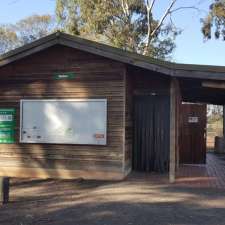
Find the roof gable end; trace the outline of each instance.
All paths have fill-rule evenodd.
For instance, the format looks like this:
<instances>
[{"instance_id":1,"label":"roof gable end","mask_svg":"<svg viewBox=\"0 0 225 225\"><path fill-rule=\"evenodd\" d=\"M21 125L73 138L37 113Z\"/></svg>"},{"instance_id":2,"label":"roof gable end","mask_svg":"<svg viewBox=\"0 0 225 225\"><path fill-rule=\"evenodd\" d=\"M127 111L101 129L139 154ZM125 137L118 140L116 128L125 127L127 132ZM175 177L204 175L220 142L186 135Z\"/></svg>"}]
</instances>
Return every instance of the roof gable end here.
<instances>
[{"instance_id":1,"label":"roof gable end","mask_svg":"<svg viewBox=\"0 0 225 225\"><path fill-rule=\"evenodd\" d=\"M135 53L130 52L103 44L84 39L74 36L60 32L56 32L38 40L26 45L11 51L1 56L0 57L0 67L1 67L15 61L36 53L53 46L58 44L94 54L98 55L117 61L127 64L146 69L152 71L159 72L165 75L176 77L181 77L205 79L214 79L225 80L225 67L219 66L190 65L188 64L178 64L155 59Z\"/></svg>"}]
</instances>

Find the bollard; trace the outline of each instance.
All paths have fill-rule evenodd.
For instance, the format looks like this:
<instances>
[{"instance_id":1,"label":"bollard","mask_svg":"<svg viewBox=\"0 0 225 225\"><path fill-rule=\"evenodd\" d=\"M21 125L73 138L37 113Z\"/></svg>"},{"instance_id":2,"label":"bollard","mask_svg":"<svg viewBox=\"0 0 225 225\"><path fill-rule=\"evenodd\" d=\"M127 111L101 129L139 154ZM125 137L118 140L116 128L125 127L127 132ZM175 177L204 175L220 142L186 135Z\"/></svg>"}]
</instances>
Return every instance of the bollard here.
<instances>
[{"instance_id":1,"label":"bollard","mask_svg":"<svg viewBox=\"0 0 225 225\"><path fill-rule=\"evenodd\" d=\"M0 177L0 204L5 204L9 202L9 178L7 177Z\"/></svg>"}]
</instances>

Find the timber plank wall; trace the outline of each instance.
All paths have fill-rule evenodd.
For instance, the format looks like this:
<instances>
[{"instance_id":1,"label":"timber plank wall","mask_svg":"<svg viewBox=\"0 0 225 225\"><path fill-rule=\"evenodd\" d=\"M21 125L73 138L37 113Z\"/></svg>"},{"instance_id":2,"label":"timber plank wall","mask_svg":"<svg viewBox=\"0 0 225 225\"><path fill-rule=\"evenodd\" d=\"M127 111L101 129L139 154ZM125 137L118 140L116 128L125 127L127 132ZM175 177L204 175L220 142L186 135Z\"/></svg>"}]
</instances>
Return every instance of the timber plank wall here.
<instances>
[{"instance_id":1,"label":"timber plank wall","mask_svg":"<svg viewBox=\"0 0 225 225\"><path fill-rule=\"evenodd\" d=\"M70 48L57 45L55 46L0 68L0 108L12 107L16 108L16 144L0 144L0 176L31 177L56 177L71 178L82 177L90 179L122 179L124 175L124 157L125 91L125 79L126 69L124 64L117 62L98 56ZM107 141L107 146L76 145L54 144L19 144L19 137L20 99L75 99L80 98L84 99L91 98L106 98L108 102ZM74 80L54 80L53 76L55 72L75 72L76 76Z\"/></svg>"}]
</instances>

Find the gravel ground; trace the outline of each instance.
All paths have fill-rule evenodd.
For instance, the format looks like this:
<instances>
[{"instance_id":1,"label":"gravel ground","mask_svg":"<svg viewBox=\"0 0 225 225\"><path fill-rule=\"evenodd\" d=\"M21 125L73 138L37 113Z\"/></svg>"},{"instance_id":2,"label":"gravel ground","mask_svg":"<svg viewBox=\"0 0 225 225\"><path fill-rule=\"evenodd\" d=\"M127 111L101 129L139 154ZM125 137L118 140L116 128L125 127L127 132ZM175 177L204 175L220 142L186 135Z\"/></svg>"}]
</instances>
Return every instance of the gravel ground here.
<instances>
[{"instance_id":1,"label":"gravel ground","mask_svg":"<svg viewBox=\"0 0 225 225\"><path fill-rule=\"evenodd\" d=\"M6 205L0 206L0 224L3 225L106 225L225 225L225 189L190 188L160 183L152 183L149 178L142 177L137 179L129 178L121 182L106 182L75 180L71 181L47 180L12 180L10 198L10 203Z\"/></svg>"}]
</instances>

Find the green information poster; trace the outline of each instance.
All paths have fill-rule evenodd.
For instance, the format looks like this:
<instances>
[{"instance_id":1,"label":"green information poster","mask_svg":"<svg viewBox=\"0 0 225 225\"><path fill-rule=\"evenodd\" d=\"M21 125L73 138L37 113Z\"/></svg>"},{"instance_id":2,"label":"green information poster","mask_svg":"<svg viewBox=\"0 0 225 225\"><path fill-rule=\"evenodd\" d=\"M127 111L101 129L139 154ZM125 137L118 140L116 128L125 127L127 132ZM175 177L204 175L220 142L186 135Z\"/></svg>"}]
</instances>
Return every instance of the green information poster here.
<instances>
[{"instance_id":1,"label":"green information poster","mask_svg":"<svg viewBox=\"0 0 225 225\"><path fill-rule=\"evenodd\" d=\"M5 109L0 109L0 143L14 143L15 141L15 109L13 108L3 108Z\"/></svg>"}]
</instances>

